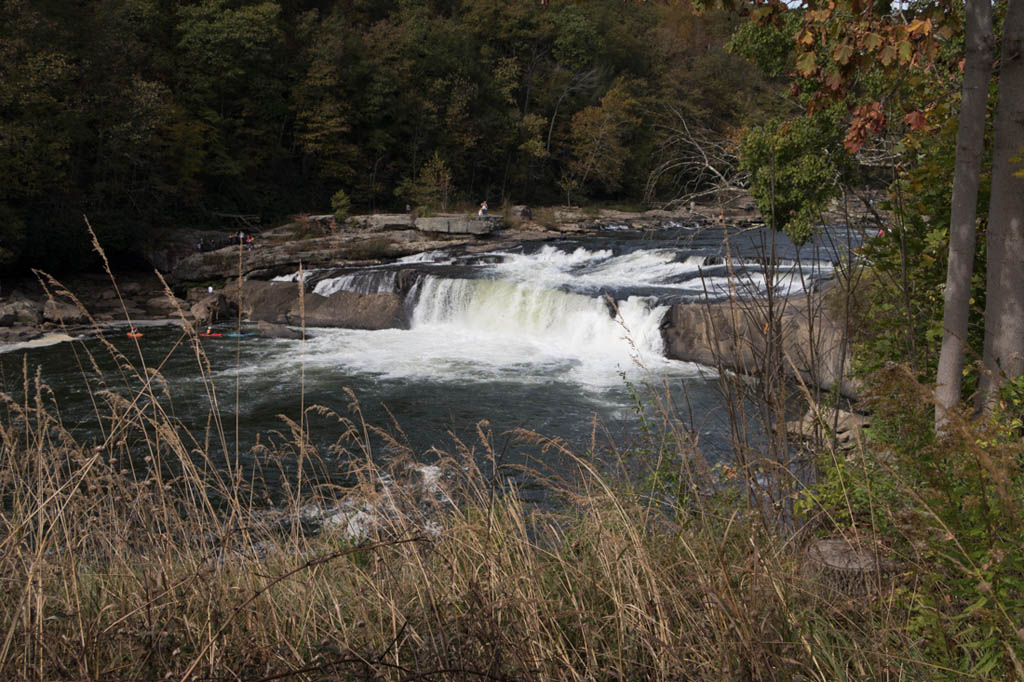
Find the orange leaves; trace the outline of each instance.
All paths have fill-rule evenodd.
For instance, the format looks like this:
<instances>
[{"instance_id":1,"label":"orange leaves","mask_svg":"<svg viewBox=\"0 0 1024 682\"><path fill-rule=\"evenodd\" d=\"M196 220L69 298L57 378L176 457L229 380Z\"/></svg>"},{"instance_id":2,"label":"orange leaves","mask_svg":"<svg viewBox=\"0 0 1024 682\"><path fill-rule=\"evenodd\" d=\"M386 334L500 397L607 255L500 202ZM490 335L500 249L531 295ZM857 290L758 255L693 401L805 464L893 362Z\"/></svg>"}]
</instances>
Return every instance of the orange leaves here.
<instances>
[{"instance_id":1,"label":"orange leaves","mask_svg":"<svg viewBox=\"0 0 1024 682\"><path fill-rule=\"evenodd\" d=\"M922 19L918 18L911 21L907 27L908 32L912 38L920 38L925 37L931 34L933 28L931 20L926 18Z\"/></svg>"},{"instance_id":2,"label":"orange leaves","mask_svg":"<svg viewBox=\"0 0 1024 682\"><path fill-rule=\"evenodd\" d=\"M843 144L850 153L856 153L870 135L878 133L886 127L887 119L880 103L876 101L860 105L854 110L848 133Z\"/></svg>"},{"instance_id":3,"label":"orange leaves","mask_svg":"<svg viewBox=\"0 0 1024 682\"><path fill-rule=\"evenodd\" d=\"M905 115L904 122L910 129L914 131L923 130L927 128L927 122L925 114L919 111L914 111Z\"/></svg>"}]
</instances>

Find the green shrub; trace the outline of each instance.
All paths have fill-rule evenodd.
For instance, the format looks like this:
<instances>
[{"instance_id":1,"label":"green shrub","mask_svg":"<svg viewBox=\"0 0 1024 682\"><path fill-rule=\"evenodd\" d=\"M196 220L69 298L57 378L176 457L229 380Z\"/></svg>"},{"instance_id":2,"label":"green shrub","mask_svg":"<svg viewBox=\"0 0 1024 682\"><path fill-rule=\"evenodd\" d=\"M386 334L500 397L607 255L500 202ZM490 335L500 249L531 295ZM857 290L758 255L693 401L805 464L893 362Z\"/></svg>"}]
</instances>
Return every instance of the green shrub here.
<instances>
[{"instance_id":1,"label":"green shrub","mask_svg":"<svg viewBox=\"0 0 1024 682\"><path fill-rule=\"evenodd\" d=\"M340 189L331 196L331 204L334 216L339 224L349 216L351 211L351 201L344 189Z\"/></svg>"},{"instance_id":2,"label":"green shrub","mask_svg":"<svg viewBox=\"0 0 1024 682\"><path fill-rule=\"evenodd\" d=\"M1024 632L1017 630L1024 621L1024 532L1024 446L1019 437L1019 419L1004 414L992 419L971 421L955 416L953 429L941 438L935 437L930 387L920 384L911 370L903 366L890 366L871 375L867 406L873 411L869 445L856 464L841 457L821 461L822 481L804 500L804 509L814 506L841 525L878 538L902 557L907 569L894 594L906 612L908 633L923 643L925 659L937 666L935 677L957 681L967 675L988 679L1021 679L1024 675ZM1012 394L1004 404L1009 408L1016 404Z\"/></svg>"}]
</instances>

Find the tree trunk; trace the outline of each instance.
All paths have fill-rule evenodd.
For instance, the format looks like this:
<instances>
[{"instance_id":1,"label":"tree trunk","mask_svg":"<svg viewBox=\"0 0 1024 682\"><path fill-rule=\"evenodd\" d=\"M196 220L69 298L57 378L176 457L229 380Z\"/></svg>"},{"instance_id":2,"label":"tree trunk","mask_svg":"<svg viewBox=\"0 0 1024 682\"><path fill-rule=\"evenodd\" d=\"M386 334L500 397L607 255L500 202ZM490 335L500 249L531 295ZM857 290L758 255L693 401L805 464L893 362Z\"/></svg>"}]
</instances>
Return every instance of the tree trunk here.
<instances>
[{"instance_id":1,"label":"tree trunk","mask_svg":"<svg viewBox=\"0 0 1024 682\"><path fill-rule=\"evenodd\" d=\"M937 433L941 431L948 419L948 411L959 405L961 397L961 381L966 347L975 243L975 229L978 187L985 132L988 86L991 73L993 50L992 6L990 0L966 0L966 50L951 206L949 252L944 304L943 336L937 374L935 423Z\"/></svg>"},{"instance_id":2,"label":"tree trunk","mask_svg":"<svg viewBox=\"0 0 1024 682\"><path fill-rule=\"evenodd\" d=\"M991 412L998 396L998 391L1006 382L1024 374L1024 177L1013 175L1024 170L1021 158L1024 153L1024 0L1009 0L1005 17L1000 70L999 100L995 121L991 199L989 216L988 245L987 298L985 316L984 369L979 397L986 412Z\"/></svg>"}]
</instances>

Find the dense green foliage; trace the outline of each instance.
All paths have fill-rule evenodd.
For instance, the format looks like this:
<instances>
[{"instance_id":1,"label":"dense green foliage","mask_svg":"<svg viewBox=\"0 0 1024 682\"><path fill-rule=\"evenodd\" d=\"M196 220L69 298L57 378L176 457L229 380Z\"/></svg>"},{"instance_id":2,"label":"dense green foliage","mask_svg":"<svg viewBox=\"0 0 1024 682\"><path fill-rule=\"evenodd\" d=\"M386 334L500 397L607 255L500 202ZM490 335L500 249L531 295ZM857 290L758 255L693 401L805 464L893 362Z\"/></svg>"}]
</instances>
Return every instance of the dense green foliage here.
<instances>
[{"instance_id":1,"label":"dense green foliage","mask_svg":"<svg viewBox=\"0 0 1024 682\"><path fill-rule=\"evenodd\" d=\"M640 198L658 146L656 122L672 105L708 128L723 131L758 109L763 83L722 48L738 19L722 14L697 17L689 6L599 1L585 3L412 2L389 0L202 0L185 4L156 0L104 0L88 3L2 0L0 16L0 267L42 266L50 270L84 265L90 251L80 215L88 214L112 256L129 254L143 243L151 226L217 226L211 212L259 214L268 220L295 212L326 210L337 189L345 189L355 211L401 208L418 200L441 162L450 173L442 205L558 202L566 178L591 197ZM611 134L600 122L614 119Z\"/></svg>"},{"instance_id":2,"label":"dense green foliage","mask_svg":"<svg viewBox=\"0 0 1024 682\"><path fill-rule=\"evenodd\" d=\"M798 243L804 242L821 222L820 216L831 201L841 195L843 182L850 183L856 170L856 163L842 148L843 123L847 114L844 107L834 106L813 115L772 122L751 128L744 137L741 149L741 167L751 174L751 192L761 213L772 226L785 232Z\"/></svg>"}]
</instances>

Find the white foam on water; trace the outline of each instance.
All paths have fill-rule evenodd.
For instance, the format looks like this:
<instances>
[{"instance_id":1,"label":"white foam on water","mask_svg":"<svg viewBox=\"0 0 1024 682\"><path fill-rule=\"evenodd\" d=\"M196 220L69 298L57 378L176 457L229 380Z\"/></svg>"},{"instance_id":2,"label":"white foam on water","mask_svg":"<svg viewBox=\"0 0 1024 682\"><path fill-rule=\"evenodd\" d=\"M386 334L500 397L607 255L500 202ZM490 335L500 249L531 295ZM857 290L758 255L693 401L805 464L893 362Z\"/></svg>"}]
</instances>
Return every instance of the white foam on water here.
<instances>
[{"instance_id":1,"label":"white foam on water","mask_svg":"<svg viewBox=\"0 0 1024 682\"><path fill-rule=\"evenodd\" d=\"M437 264L449 264L455 261L446 251L434 250L414 254L400 258L397 262L404 264L428 263Z\"/></svg>"},{"instance_id":2,"label":"white foam on water","mask_svg":"<svg viewBox=\"0 0 1024 682\"><path fill-rule=\"evenodd\" d=\"M299 271L296 271L290 274L277 276L271 279L271 281L278 282L299 282ZM304 282L309 280L313 275L317 273L316 269L308 270L302 270L302 281Z\"/></svg>"},{"instance_id":3,"label":"white foam on water","mask_svg":"<svg viewBox=\"0 0 1024 682\"><path fill-rule=\"evenodd\" d=\"M570 253L551 245L546 245L538 251L530 254L509 253L503 254L504 260L492 268L497 275L519 279L544 279L543 273L568 273L581 266L606 260L614 255L610 249L592 251L580 246Z\"/></svg>"},{"instance_id":4,"label":"white foam on water","mask_svg":"<svg viewBox=\"0 0 1024 682\"><path fill-rule=\"evenodd\" d=\"M660 324L667 307L653 305L649 299L634 296L617 302L539 286L502 280L466 280L425 277L418 288L418 301L412 315L412 332L445 335L449 344L458 344L470 338L474 347L483 348L490 364L519 366L524 361L562 367L561 373L580 384L603 385L620 381L619 371L629 372L654 365L664 366Z\"/></svg>"},{"instance_id":5,"label":"white foam on water","mask_svg":"<svg viewBox=\"0 0 1024 682\"><path fill-rule=\"evenodd\" d=\"M616 256L611 249L564 249L548 244L532 254L497 253L503 260L479 268L489 278L457 279L422 275L410 295L410 329L369 331L321 328L303 346L305 369L328 379L338 372L369 375L384 379L469 385L482 382L512 382L543 385L568 382L598 396L612 386L621 386L623 375L632 380L652 372L659 376L694 376L705 371L696 365L664 359L660 326L667 308L650 297L621 295L616 301L578 291L613 291L646 286L669 288L690 296L761 295L766 287L764 272L738 260L735 275L721 265L705 266L706 256L687 255L673 248L640 249ZM370 269L320 281L314 291L325 296L342 289L365 294L394 287L395 271ZM776 272L775 289L783 293L798 293L802 288L801 277L821 269L820 264L806 270L795 262ZM273 353L250 371L287 373L295 370L294 353ZM450 257L441 252L430 252L402 260L409 263L435 263ZM714 275L698 275L704 268L714 268Z\"/></svg>"},{"instance_id":6,"label":"white foam on water","mask_svg":"<svg viewBox=\"0 0 1024 682\"><path fill-rule=\"evenodd\" d=\"M617 287L643 285L672 286L671 279L698 272L704 263L704 256L691 256L682 261L676 260L677 255L676 251L665 249L632 252L609 260L580 275L577 279L583 284L605 287Z\"/></svg>"},{"instance_id":7,"label":"white foam on water","mask_svg":"<svg viewBox=\"0 0 1024 682\"><path fill-rule=\"evenodd\" d=\"M25 341L6 344L0 344L0 354L15 351L50 346L74 340L74 337L64 333L50 333L35 339Z\"/></svg>"},{"instance_id":8,"label":"white foam on water","mask_svg":"<svg viewBox=\"0 0 1024 682\"><path fill-rule=\"evenodd\" d=\"M570 253L551 246L546 246L537 253L509 255L503 262L493 265L491 271L495 276L519 282L531 282L548 287L604 289L651 286L689 291L701 289L699 281L673 282L680 278L692 279L704 264L705 256L692 255L680 260L678 251L671 249L656 249L638 250L616 256L609 250L591 251L579 248Z\"/></svg>"}]
</instances>

